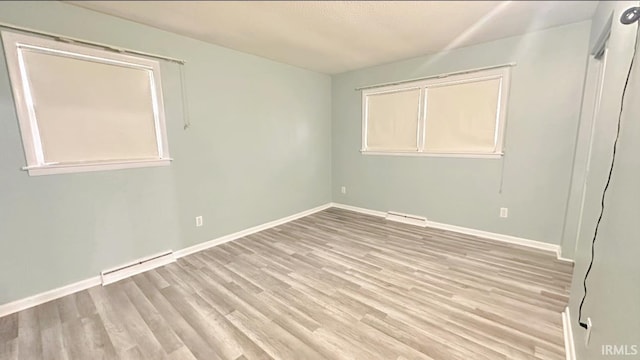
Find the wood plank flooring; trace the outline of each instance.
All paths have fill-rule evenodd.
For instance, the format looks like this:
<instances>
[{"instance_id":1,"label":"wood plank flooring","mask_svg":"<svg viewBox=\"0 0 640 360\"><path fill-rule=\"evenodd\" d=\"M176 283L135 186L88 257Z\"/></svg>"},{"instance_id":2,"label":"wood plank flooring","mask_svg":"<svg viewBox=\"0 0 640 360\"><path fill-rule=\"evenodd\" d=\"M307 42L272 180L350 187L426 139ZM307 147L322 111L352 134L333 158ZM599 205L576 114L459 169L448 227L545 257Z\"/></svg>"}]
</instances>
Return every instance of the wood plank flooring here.
<instances>
[{"instance_id":1,"label":"wood plank flooring","mask_svg":"<svg viewBox=\"0 0 640 360\"><path fill-rule=\"evenodd\" d=\"M358 359L564 359L561 312L567 301L572 265L556 260L552 254L450 232L389 222L383 219L334 208L182 258L176 263L129 278L105 287L98 286L0 319L0 359Z\"/></svg>"}]
</instances>

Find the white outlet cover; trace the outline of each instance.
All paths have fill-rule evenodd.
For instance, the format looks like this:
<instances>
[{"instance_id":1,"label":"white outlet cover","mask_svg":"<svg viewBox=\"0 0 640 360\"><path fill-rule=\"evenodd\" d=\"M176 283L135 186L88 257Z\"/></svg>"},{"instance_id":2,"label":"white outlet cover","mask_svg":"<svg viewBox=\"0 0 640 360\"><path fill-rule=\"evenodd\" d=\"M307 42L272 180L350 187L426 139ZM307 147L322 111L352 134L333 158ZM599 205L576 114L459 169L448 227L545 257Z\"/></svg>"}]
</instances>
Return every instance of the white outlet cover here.
<instances>
[{"instance_id":1,"label":"white outlet cover","mask_svg":"<svg viewBox=\"0 0 640 360\"><path fill-rule=\"evenodd\" d=\"M508 208L500 208L500 217L505 218L509 217L508 216Z\"/></svg>"},{"instance_id":2,"label":"white outlet cover","mask_svg":"<svg viewBox=\"0 0 640 360\"><path fill-rule=\"evenodd\" d=\"M346 194L346 190L347 192L346 187L347 186L342 186L341 189L342 194Z\"/></svg>"}]
</instances>

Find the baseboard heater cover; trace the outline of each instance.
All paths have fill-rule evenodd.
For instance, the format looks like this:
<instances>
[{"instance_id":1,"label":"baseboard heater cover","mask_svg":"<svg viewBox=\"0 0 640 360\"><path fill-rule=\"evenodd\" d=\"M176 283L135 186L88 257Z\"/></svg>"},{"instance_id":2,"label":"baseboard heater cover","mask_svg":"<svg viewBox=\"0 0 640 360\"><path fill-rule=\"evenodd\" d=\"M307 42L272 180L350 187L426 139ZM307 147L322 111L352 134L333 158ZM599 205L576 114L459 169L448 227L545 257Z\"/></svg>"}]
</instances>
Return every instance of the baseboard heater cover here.
<instances>
[{"instance_id":1,"label":"baseboard heater cover","mask_svg":"<svg viewBox=\"0 0 640 360\"><path fill-rule=\"evenodd\" d=\"M385 217L386 220L394 221L424 227L428 226L427 225L427 218L419 216L390 211L388 211Z\"/></svg>"},{"instance_id":2,"label":"baseboard heater cover","mask_svg":"<svg viewBox=\"0 0 640 360\"><path fill-rule=\"evenodd\" d=\"M102 285L105 286L131 276L177 261L172 249L164 252L139 259L127 264L114 268L102 271L101 276Z\"/></svg>"}]
</instances>

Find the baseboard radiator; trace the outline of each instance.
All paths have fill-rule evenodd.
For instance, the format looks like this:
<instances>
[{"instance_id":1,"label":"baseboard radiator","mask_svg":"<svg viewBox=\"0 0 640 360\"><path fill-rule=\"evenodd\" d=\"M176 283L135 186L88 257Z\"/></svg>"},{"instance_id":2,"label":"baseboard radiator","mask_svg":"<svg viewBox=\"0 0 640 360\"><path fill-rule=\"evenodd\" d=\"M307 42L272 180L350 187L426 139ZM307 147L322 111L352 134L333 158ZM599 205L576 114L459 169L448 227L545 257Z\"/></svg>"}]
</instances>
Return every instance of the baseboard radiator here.
<instances>
[{"instance_id":1,"label":"baseboard radiator","mask_svg":"<svg viewBox=\"0 0 640 360\"><path fill-rule=\"evenodd\" d=\"M176 258L172 249L164 252L136 260L130 263L110 269L101 272L101 280L103 286L110 284L131 276L171 263L176 261Z\"/></svg>"},{"instance_id":2,"label":"baseboard radiator","mask_svg":"<svg viewBox=\"0 0 640 360\"><path fill-rule=\"evenodd\" d=\"M388 211L385 217L386 220L394 221L424 227L428 226L427 225L427 218L419 216L390 211Z\"/></svg>"}]
</instances>

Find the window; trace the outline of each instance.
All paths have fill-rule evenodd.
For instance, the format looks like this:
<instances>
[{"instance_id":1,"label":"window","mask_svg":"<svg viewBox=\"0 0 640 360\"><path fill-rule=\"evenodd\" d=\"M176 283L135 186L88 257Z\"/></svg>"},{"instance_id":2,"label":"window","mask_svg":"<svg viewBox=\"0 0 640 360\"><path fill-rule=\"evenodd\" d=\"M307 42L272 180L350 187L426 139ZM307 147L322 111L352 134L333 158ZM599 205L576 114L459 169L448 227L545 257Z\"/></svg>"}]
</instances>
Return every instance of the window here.
<instances>
[{"instance_id":1,"label":"window","mask_svg":"<svg viewBox=\"0 0 640 360\"><path fill-rule=\"evenodd\" d=\"M3 32L2 36L22 137L29 175L37 175L166 165L170 163L164 117L159 65L157 61L17 33Z\"/></svg>"},{"instance_id":2,"label":"window","mask_svg":"<svg viewBox=\"0 0 640 360\"><path fill-rule=\"evenodd\" d=\"M509 80L509 67L499 68L445 76L363 90L363 140L362 153L367 154L380 154L479 157L498 157L502 155L502 149Z\"/></svg>"}]
</instances>

